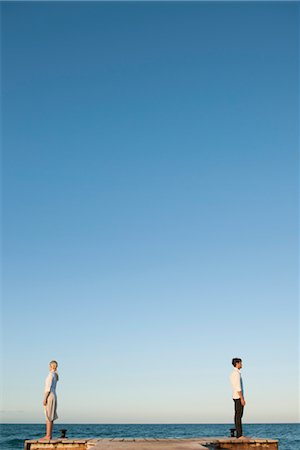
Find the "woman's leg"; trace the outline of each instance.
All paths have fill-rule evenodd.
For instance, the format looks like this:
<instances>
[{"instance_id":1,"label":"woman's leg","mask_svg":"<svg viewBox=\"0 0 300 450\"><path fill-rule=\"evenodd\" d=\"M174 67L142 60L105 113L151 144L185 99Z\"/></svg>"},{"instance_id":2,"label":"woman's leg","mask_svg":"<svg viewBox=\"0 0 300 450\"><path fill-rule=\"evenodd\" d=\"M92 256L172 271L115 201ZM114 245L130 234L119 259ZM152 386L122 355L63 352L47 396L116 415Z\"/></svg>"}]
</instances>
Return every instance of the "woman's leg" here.
<instances>
[{"instance_id":1,"label":"woman's leg","mask_svg":"<svg viewBox=\"0 0 300 450\"><path fill-rule=\"evenodd\" d=\"M46 434L42 439L41 437L40 441L47 440L53 439L52 438L52 434L53 424L53 420L52 422L47 420L46 421Z\"/></svg>"},{"instance_id":2,"label":"woman's leg","mask_svg":"<svg viewBox=\"0 0 300 450\"><path fill-rule=\"evenodd\" d=\"M52 437L53 421L48 421L47 419L46 426L46 435L48 439L51 439Z\"/></svg>"}]
</instances>

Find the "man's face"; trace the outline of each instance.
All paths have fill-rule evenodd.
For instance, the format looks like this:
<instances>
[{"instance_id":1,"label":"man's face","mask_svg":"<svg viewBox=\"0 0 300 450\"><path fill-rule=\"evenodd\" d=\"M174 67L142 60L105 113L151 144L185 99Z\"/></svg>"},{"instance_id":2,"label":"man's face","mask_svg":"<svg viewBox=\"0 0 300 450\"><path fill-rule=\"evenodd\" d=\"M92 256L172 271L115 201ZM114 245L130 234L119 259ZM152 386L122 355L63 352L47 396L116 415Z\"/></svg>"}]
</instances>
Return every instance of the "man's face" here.
<instances>
[{"instance_id":1,"label":"man's face","mask_svg":"<svg viewBox=\"0 0 300 450\"><path fill-rule=\"evenodd\" d=\"M240 369L242 368L242 361L241 361L237 363L236 366L239 370Z\"/></svg>"}]
</instances>

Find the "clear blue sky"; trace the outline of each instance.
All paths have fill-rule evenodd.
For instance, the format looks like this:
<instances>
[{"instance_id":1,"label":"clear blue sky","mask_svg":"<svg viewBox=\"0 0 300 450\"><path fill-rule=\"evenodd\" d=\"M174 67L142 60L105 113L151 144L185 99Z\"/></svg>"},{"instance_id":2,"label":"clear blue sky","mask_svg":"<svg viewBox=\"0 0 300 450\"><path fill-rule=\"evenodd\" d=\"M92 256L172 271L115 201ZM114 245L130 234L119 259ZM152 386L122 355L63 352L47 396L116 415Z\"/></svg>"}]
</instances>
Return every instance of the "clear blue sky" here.
<instances>
[{"instance_id":1,"label":"clear blue sky","mask_svg":"<svg viewBox=\"0 0 300 450\"><path fill-rule=\"evenodd\" d=\"M298 120L299 4L293 2L171 3L34 2L2 3L3 221L3 350L4 400L2 410L4 422L43 422L42 395L50 359L59 360L59 414L61 422L232 422L233 409L229 379L232 356L242 356L247 405L244 422L293 422L298 420Z\"/></svg>"}]
</instances>

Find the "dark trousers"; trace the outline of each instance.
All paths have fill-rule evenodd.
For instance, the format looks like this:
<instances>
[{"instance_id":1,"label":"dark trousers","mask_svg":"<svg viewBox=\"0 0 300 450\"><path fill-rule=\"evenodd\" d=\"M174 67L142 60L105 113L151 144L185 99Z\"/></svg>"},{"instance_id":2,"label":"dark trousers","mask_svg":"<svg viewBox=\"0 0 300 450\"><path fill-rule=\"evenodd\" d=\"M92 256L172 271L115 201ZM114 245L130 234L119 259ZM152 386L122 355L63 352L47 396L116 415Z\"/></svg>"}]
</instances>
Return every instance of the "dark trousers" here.
<instances>
[{"instance_id":1,"label":"dark trousers","mask_svg":"<svg viewBox=\"0 0 300 450\"><path fill-rule=\"evenodd\" d=\"M234 419L236 431L236 436L238 439L241 435L242 436L242 419L244 407L241 403L241 400L239 399L234 399L235 409L235 414Z\"/></svg>"}]
</instances>

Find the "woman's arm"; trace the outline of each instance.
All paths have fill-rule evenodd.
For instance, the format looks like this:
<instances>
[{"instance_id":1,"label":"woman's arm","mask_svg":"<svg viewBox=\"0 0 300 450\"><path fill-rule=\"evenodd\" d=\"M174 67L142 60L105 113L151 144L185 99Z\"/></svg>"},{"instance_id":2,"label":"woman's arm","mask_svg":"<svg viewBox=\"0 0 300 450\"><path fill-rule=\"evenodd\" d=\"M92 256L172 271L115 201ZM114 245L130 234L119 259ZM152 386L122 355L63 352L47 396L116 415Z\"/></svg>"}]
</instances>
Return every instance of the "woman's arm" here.
<instances>
[{"instance_id":1,"label":"woman's arm","mask_svg":"<svg viewBox=\"0 0 300 450\"><path fill-rule=\"evenodd\" d=\"M47 404L48 397L50 393L50 390L49 392L45 392L44 400L43 401L43 405L46 406Z\"/></svg>"},{"instance_id":2,"label":"woman's arm","mask_svg":"<svg viewBox=\"0 0 300 450\"><path fill-rule=\"evenodd\" d=\"M44 396L43 405L46 406L49 394L50 394L51 388L53 377L53 373L50 372L46 379L45 384L45 392Z\"/></svg>"}]
</instances>

